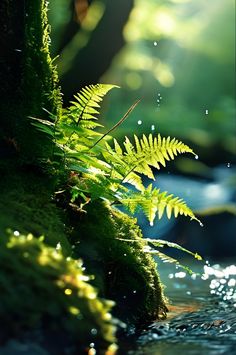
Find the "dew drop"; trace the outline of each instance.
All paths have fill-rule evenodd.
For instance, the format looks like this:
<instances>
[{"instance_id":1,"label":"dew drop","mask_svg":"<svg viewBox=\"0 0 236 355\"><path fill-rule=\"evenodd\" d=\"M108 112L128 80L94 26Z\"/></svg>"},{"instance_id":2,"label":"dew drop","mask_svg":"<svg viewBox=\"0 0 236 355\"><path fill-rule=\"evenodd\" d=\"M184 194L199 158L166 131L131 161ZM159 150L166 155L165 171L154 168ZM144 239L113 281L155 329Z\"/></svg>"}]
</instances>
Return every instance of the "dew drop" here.
<instances>
[{"instance_id":1,"label":"dew drop","mask_svg":"<svg viewBox=\"0 0 236 355\"><path fill-rule=\"evenodd\" d=\"M96 328L92 328L91 331L92 336L93 335L97 335L97 329Z\"/></svg>"},{"instance_id":2,"label":"dew drop","mask_svg":"<svg viewBox=\"0 0 236 355\"><path fill-rule=\"evenodd\" d=\"M231 167L231 163L227 163L227 168L230 168Z\"/></svg>"},{"instance_id":3,"label":"dew drop","mask_svg":"<svg viewBox=\"0 0 236 355\"><path fill-rule=\"evenodd\" d=\"M140 125L142 124L142 120L138 120L137 122L139 126Z\"/></svg>"},{"instance_id":4,"label":"dew drop","mask_svg":"<svg viewBox=\"0 0 236 355\"><path fill-rule=\"evenodd\" d=\"M205 110L205 114L208 115L208 110Z\"/></svg>"},{"instance_id":5,"label":"dew drop","mask_svg":"<svg viewBox=\"0 0 236 355\"><path fill-rule=\"evenodd\" d=\"M13 232L14 236L19 236L20 235L19 230L18 232L17 230Z\"/></svg>"},{"instance_id":6,"label":"dew drop","mask_svg":"<svg viewBox=\"0 0 236 355\"><path fill-rule=\"evenodd\" d=\"M199 158L199 156L197 155L195 155L195 159L198 160Z\"/></svg>"},{"instance_id":7,"label":"dew drop","mask_svg":"<svg viewBox=\"0 0 236 355\"><path fill-rule=\"evenodd\" d=\"M126 257L127 255L125 252L124 256Z\"/></svg>"},{"instance_id":8,"label":"dew drop","mask_svg":"<svg viewBox=\"0 0 236 355\"><path fill-rule=\"evenodd\" d=\"M56 246L56 250L61 250L61 245L59 241Z\"/></svg>"},{"instance_id":9,"label":"dew drop","mask_svg":"<svg viewBox=\"0 0 236 355\"><path fill-rule=\"evenodd\" d=\"M15 49L16 52L22 52L22 50L20 49Z\"/></svg>"},{"instance_id":10,"label":"dew drop","mask_svg":"<svg viewBox=\"0 0 236 355\"><path fill-rule=\"evenodd\" d=\"M94 343L90 343L89 347L90 346L92 348L96 345Z\"/></svg>"},{"instance_id":11,"label":"dew drop","mask_svg":"<svg viewBox=\"0 0 236 355\"><path fill-rule=\"evenodd\" d=\"M155 129L155 125L151 125L151 130L154 131Z\"/></svg>"},{"instance_id":12,"label":"dew drop","mask_svg":"<svg viewBox=\"0 0 236 355\"><path fill-rule=\"evenodd\" d=\"M157 46L158 42L157 44L157 41L154 41L154 46Z\"/></svg>"},{"instance_id":13,"label":"dew drop","mask_svg":"<svg viewBox=\"0 0 236 355\"><path fill-rule=\"evenodd\" d=\"M201 222L199 223L202 228L203 226L205 225Z\"/></svg>"},{"instance_id":14,"label":"dew drop","mask_svg":"<svg viewBox=\"0 0 236 355\"><path fill-rule=\"evenodd\" d=\"M133 290L134 295L137 291L135 290Z\"/></svg>"}]
</instances>

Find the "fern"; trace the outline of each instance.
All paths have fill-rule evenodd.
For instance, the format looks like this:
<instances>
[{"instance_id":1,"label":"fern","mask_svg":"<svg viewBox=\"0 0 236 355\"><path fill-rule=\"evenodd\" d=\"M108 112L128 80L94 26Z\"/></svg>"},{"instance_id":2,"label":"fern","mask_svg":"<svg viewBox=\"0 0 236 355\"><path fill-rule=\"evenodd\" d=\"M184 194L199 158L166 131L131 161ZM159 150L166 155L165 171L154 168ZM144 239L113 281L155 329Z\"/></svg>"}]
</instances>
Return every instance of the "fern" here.
<instances>
[{"instance_id":1,"label":"fern","mask_svg":"<svg viewBox=\"0 0 236 355\"><path fill-rule=\"evenodd\" d=\"M160 192L160 189L153 188L151 183L147 188L142 191L142 193L133 193L129 196L121 200L121 203L127 207L131 213L135 213L139 207L141 208L152 226L156 215L158 215L158 219L162 218L164 212L166 212L167 217L170 219L173 214L176 218L179 214L184 215L196 220L200 223L200 222L196 217L191 210L182 199L173 196L172 194L170 195L166 192Z\"/></svg>"},{"instance_id":2,"label":"fern","mask_svg":"<svg viewBox=\"0 0 236 355\"><path fill-rule=\"evenodd\" d=\"M109 154L104 153L105 159L109 160L109 158L120 168L129 166L131 170L145 175L151 179L156 180L150 167L160 169L160 164L166 167L166 161L173 160L177 154L186 153L191 153L195 155L192 149L183 143L173 138L172 141L170 137L164 138L161 137L159 133L157 137L154 137L150 133L148 137L144 135L141 140L134 134L135 145L131 143L128 137L126 137L124 144L125 149L124 153L118 142L114 138L114 149L112 149L108 143L106 143L107 153Z\"/></svg>"},{"instance_id":3,"label":"fern","mask_svg":"<svg viewBox=\"0 0 236 355\"><path fill-rule=\"evenodd\" d=\"M119 86L104 84L98 84L92 85L86 87L81 90L78 94L74 95L75 101L71 101L71 105L68 109L67 114L72 117L77 124L81 121L86 121L97 120L96 114L99 114L100 103L105 95L113 88L117 87ZM91 127L91 122L81 122L85 127L90 128L94 128L94 126Z\"/></svg>"},{"instance_id":4,"label":"fern","mask_svg":"<svg viewBox=\"0 0 236 355\"><path fill-rule=\"evenodd\" d=\"M189 254L199 261L203 260L201 256L199 254L191 252L190 250L186 249L175 243L164 240L158 239L145 238L146 243L143 247L143 251L149 254L158 256L163 262L168 263L173 263L177 266L182 268L186 270L189 274L193 274L193 272L190 268L185 265L182 264L176 259L167 255L156 248L170 247L176 249L177 249L185 253ZM132 242L137 242L137 238L136 240L132 239L133 240L119 238L119 240L127 242L127 241Z\"/></svg>"},{"instance_id":5,"label":"fern","mask_svg":"<svg viewBox=\"0 0 236 355\"><path fill-rule=\"evenodd\" d=\"M122 204L133 214L140 208L153 226L155 218L161 219L165 212L168 218L184 215L196 220L201 224L192 211L183 200L157 188L153 188L152 184L145 188L142 179L142 174L155 181L152 168L159 169L166 166L166 162L172 160L179 154L185 153L196 154L188 146L174 138L149 135L143 135L141 139L134 135L132 143L127 136L122 146L113 138L113 144L106 142L113 137L108 135L121 124L133 110L140 100L134 103L119 121L103 135L95 129L103 126L97 122L100 105L104 97L115 85L96 84L85 87L75 96L70 106L61 113L59 118L49 113L49 120L42 120L38 118L32 118L32 124L49 136L54 141L52 153L51 162L56 162L58 172L58 155L63 165L62 172L68 171L68 179L67 183L71 196L69 205L78 211L85 212L84 207L93 200L100 199L108 200L112 204ZM188 253L201 261L200 256L189 251L174 243L156 239L145 239L144 251L157 256L165 262L170 262L182 267L188 272L192 272L189 268L180 264L178 260L166 255L157 249L166 246L176 248ZM129 189L127 183L132 185L136 190Z\"/></svg>"},{"instance_id":6,"label":"fern","mask_svg":"<svg viewBox=\"0 0 236 355\"><path fill-rule=\"evenodd\" d=\"M138 209L142 210L152 226L156 217L160 219L165 211L168 218L172 216L184 215L199 221L183 200L153 187L151 183L146 189L143 183L141 174L155 180L152 168L159 169L166 166L166 162L174 159L176 155L184 153L196 154L188 146L174 138L149 135L139 139L135 134L132 142L127 136L122 146L113 138L113 148L107 141L108 135L124 121L139 101L133 104L119 122L104 134L98 132L94 129L100 125L97 121L100 105L104 97L115 85L98 84L85 87L75 96L69 108L65 109L60 117L51 116L52 122L34 118L33 124L48 135L53 136L57 149L53 154L62 155L64 162L64 168L77 174L78 178L69 182L69 186L73 193L73 201L75 195L86 197L90 200L101 198L108 200L114 204L123 204L131 213L135 213ZM135 191L130 190L124 183L129 183L135 187Z\"/></svg>"}]
</instances>

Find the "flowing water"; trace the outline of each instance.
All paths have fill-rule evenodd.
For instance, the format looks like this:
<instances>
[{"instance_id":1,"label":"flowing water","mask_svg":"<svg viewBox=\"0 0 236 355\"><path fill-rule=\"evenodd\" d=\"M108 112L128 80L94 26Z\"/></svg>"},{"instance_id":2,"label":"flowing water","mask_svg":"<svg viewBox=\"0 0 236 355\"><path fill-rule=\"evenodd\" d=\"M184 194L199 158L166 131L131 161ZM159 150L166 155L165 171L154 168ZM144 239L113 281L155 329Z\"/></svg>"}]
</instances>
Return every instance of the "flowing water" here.
<instances>
[{"instance_id":1,"label":"flowing water","mask_svg":"<svg viewBox=\"0 0 236 355\"><path fill-rule=\"evenodd\" d=\"M170 301L168 319L164 321L151 324L149 327L135 334L130 334L130 339L135 339L132 349L128 350L129 347L121 349L121 354L136 355L215 355L224 354L231 355L236 354L236 264L231 261L212 265L205 265L197 270L200 275L195 274L191 275L185 273L183 269L177 269L170 264L162 264L159 268L162 280L166 285L166 294Z\"/></svg>"}]
</instances>

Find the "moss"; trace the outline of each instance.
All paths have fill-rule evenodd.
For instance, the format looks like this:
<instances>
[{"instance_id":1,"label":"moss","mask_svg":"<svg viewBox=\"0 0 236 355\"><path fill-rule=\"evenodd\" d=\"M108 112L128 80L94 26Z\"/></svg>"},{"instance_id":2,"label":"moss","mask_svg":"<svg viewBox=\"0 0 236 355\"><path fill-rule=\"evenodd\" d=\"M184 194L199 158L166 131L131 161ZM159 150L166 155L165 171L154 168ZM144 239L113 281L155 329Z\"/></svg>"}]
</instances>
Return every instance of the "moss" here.
<instances>
[{"instance_id":1,"label":"moss","mask_svg":"<svg viewBox=\"0 0 236 355\"><path fill-rule=\"evenodd\" d=\"M0 238L0 270L1 298L0 306L1 330L1 343L12 337L21 338L28 332L40 331L42 336L41 343L47 346L50 342L50 337L56 335L56 341L52 346L55 353L65 354L67 346L75 350L69 354L77 354L88 348L91 342L101 349L105 349L115 341L115 330L114 321L109 312L114 302L99 299L96 290L88 282L89 278L84 273L81 261L65 258L60 251L45 245L41 239L37 239L30 235L26 236L20 235ZM64 340L64 349L60 348L56 350L61 336Z\"/></svg>"},{"instance_id":2,"label":"moss","mask_svg":"<svg viewBox=\"0 0 236 355\"><path fill-rule=\"evenodd\" d=\"M157 266L152 257L143 251L143 247L147 244L141 239L142 235L140 228L136 225L136 220L102 202L95 202L88 205L86 214L81 215L78 222L78 215L74 212L74 221L71 223L75 225L74 231L71 236L71 241L74 246L74 252L76 256L83 256L88 272L101 276L95 278L96 284L100 289L102 295L115 300L116 304L115 312L122 319L129 322L144 322L156 319L161 317L165 317L167 309L165 303L162 286L157 271ZM121 239L131 239L133 242L120 240Z\"/></svg>"},{"instance_id":3,"label":"moss","mask_svg":"<svg viewBox=\"0 0 236 355\"><path fill-rule=\"evenodd\" d=\"M50 177L40 171L33 171L31 167L24 168L20 167L11 169L9 166L0 166L0 173L1 177L0 186L1 195L0 204L0 232L5 233L7 228L22 233L32 233L36 236L44 235L46 242L50 245L55 247L59 242L66 254L70 252L70 245L67 239L63 219L63 212L59 210L51 199L52 192L54 187L54 182L53 177Z\"/></svg>"},{"instance_id":4,"label":"moss","mask_svg":"<svg viewBox=\"0 0 236 355\"><path fill-rule=\"evenodd\" d=\"M3 56L0 61L0 77L5 84L0 90L1 99L1 111L0 149L6 157L19 156L21 160L26 161L34 162L40 157L46 157L48 156L53 144L48 138L34 128L31 124L29 116L48 119L48 114L44 109L55 115L59 114L62 106L60 89L58 83L58 78L56 69L50 56L49 47L50 42L49 37L50 28L47 19L47 1L43 0L25 1L23 7L21 3L10 0L5 0L0 5L0 13L2 19L6 20L6 26L0 19L0 27L3 33Z\"/></svg>"}]
</instances>

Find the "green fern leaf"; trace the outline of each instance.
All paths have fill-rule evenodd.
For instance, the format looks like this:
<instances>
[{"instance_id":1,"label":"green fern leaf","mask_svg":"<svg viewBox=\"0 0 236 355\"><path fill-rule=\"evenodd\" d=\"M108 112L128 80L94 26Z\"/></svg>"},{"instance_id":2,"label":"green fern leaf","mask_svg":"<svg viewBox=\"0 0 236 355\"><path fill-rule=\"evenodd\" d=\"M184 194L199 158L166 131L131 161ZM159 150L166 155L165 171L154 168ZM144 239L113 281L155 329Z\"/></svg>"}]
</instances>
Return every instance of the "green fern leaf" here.
<instances>
[{"instance_id":1,"label":"green fern leaf","mask_svg":"<svg viewBox=\"0 0 236 355\"><path fill-rule=\"evenodd\" d=\"M164 240L160 239L145 238L145 242L146 241L156 247L160 247L162 248L167 246L168 247L174 248L182 251L191 255L198 260L202 260L202 257L196 253L194 253L189 250L185 248L184 248L178 244Z\"/></svg>"},{"instance_id":2,"label":"green fern leaf","mask_svg":"<svg viewBox=\"0 0 236 355\"><path fill-rule=\"evenodd\" d=\"M186 204L183 200L177 197L173 197L173 194L168 195L167 192L160 192L160 189L152 188L152 184L151 184L140 193L134 192L130 192L129 196L124 197L126 198L121 199L121 203L129 209L131 213L135 213L138 208L141 208L144 213L148 219L151 225L153 225L156 214L160 220L165 210L168 218L170 218L173 214L176 218L179 214L182 215L188 216L192 219L194 219L201 223L197 218L192 211Z\"/></svg>"},{"instance_id":3,"label":"green fern leaf","mask_svg":"<svg viewBox=\"0 0 236 355\"><path fill-rule=\"evenodd\" d=\"M112 162L115 168L119 168L119 165L129 169L133 172L136 172L145 175L151 179L155 180L151 167L158 169L160 169L160 165L166 166L166 161L173 160L177 154L188 153L195 154L192 149L180 141L179 141L174 138L171 141L170 137L163 138L159 135L155 138L151 133L147 138L144 134L140 140L135 134L134 137L134 145L127 136L124 143L124 152L116 140L114 140L114 149L107 145L107 153L104 154L104 157Z\"/></svg>"},{"instance_id":4,"label":"green fern leaf","mask_svg":"<svg viewBox=\"0 0 236 355\"><path fill-rule=\"evenodd\" d=\"M97 84L95 85L90 85L83 88L78 94L74 95L75 101L71 101L71 105L68 110L69 114L73 116L77 124L83 120L97 120L96 116L99 112L98 110L100 107L100 103L105 95L113 88L119 88L115 85L101 84Z\"/></svg>"}]
</instances>

